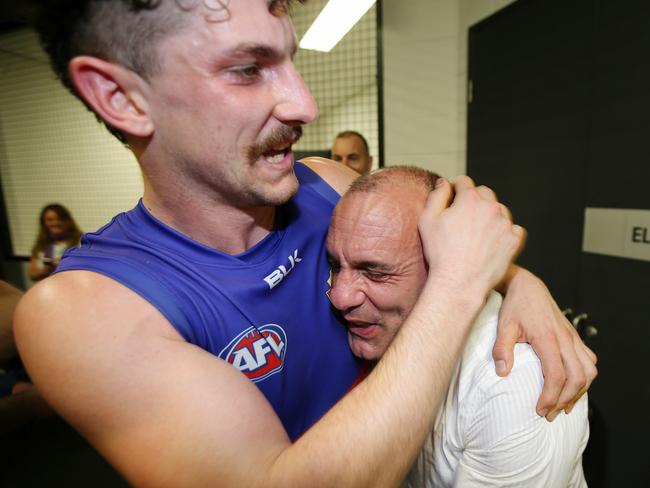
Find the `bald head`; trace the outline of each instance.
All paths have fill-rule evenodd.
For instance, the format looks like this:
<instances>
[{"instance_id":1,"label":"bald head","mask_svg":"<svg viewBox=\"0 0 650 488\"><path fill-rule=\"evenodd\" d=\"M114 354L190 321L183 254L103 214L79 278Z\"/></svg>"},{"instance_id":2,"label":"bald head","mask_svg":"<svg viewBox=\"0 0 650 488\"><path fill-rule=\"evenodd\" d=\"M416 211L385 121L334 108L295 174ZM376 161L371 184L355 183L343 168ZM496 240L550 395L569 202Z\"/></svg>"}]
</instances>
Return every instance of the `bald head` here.
<instances>
[{"instance_id":1,"label":"bald head","mask_svg":"<svg viewBox=\"0 0 650 488\"><path fill-rule=\"evenodd\" d=\"M327 250L332 270L332 285L330 296L332 303L343 315L348 323L348 339L354 354L369 360L378 359L387 348L413 306L427 277L427 267L423 256L417 225L428 195L435 185L436 175L418 168L404 167L391 167L360 177L340 201L333 214L327 241Z\"/></svg>"},{"instance_id":2,"label":"bald head","mask_svg":"<svg viewBox=\"0 0 650 488\"><path fill-rule=\"evenodd\" d=\"M333 222L339 217L346 220L354 220L356 226L362 227L368 225L389 228L394 235L400 235L403 241L417 241L419 249L419 237L417 231L417 222L429 194L435 187L438 175L425 169L411 166L393 166L375 171L357 178L340 200L334 211Z\"/></svg>"},{"instance_id":3,"label":"bald head","mask_svg":"<svg viewBox=\"0 0 650 488\"><path fill-rule=\"evenodd\" d=\"M364 175L354 181L342 199L360 193L370 193L385 194L389 192L391 188L398 188L404 192L414 191L417 195L412 195L406 194L401 201L410 200L419 196L424 193L425 197L435 189L435 184L439 177L437 174L425 169L413 166L392 166L377 170L369 174Z\"/></svg>"}]
</instances>

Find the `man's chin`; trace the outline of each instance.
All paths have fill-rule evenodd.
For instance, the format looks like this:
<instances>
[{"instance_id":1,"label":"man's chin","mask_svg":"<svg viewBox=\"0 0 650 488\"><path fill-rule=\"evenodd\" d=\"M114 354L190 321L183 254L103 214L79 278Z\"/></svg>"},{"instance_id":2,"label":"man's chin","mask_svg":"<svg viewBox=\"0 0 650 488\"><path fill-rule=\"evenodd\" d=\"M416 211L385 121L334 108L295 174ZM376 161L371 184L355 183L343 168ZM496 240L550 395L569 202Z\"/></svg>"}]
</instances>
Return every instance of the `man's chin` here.
<instances>
[{"instance_id":1,"label":"man's chin","mask_svg":"<svg viewBox=\"0 0 650 488\"><path fill-rule=\"evenodd\" d=\"M380 359L383 351L378 351L378 349L367 341L352 334L348 333L348 340L350 348L352 352L356 357L369 361L376 361Z\"/></svg>"},{"instance_id":2,"label":"man's chin","mask_svg":"<svg viewBox=\"0 0 650 488\"><path fill-rule=\"evenodd\" d=\"M264 187L261 187L262 183L258 183L258 190L256 193L257 200L253 206L279 206L288 202L297 192L299 188L299 183L293 171L291 174L286 176L279 181L271 183L267 182L263 183Z\"/></svg>"},{"instance_id":3,"label":"man's chin","mask_svg":"<svg viewBox=\"0 0 650 488\"><path fill-rule=\"evenodd\" d=\"M299 188L299 183L295 175L293 173L283 181L269 193L268 197L270 205L278 206L287 203L297 192Z\"/></svg>"}]
</instances>

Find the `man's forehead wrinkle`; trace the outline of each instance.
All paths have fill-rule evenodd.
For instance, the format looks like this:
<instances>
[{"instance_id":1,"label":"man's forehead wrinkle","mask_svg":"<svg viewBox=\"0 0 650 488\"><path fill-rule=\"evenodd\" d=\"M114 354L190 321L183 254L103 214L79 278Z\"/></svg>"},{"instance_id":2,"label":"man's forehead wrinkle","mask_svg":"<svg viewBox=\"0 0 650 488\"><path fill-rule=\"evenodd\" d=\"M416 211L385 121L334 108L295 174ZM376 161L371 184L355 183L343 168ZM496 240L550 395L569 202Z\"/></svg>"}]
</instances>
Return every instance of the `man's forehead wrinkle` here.
<instances>
[{"instance_id":1,"label":"man's forehead wrinkle","mask_svg":"<svg viewBox=\"0 0 650 488\"><path fill-rule=\"evenodd\" d=\"M395 249L399 247L399 239L395 239L384 225L365 225L356 214L347 211L337 213L332 220L327 246L332 248L335 257L353 260L357 262L370 260L386 250L389 255L394 253Z\"/></svg>"},{"instance_id":2,"label":"man's forehead wrinkle","mask_svg":"<svg viewBox=\"0 0 650 488\"><path fill-rule=\"evenodd\" d=\"M404 219L406 215L398 208L391 208L387 201L379 201L375 198L365 198L370 195L363 195L354 195L342 201L335 211L334 225L347 228L349 233L353 233L356 242L361 238L366 239L382 239L400 241L408 224Z\"/></svg>"},{"instance_id":3,"label":"man's forehead wrinkle","mask_svg":"<svg viewBox=\"0 0 650 488\"><path fill-rule=\"evenodd\" d=\"M388 200L374 201L367 200L368 205L364 205L360 214L358 225L366 226L372 228L383 229L395 234L401 234L405 225L408 220L408 213L403 211L400 205L395 202L389 202Z\"/></svg>"},{"instance_id":4,"label":"man's forehead wrinkle","mask_svg":"<svg viewBox=\"0 0 650 488\"><path fill-rule=\"evenodd\" d=\"M344 243L344 248L347 252L348 258L353 259L357 262L366 262L384 263L392 261L397 253L401 252L405 244L402 233L394 232L388 225L353 225L345 235L347 242Z\"/></svg>"},{"instance_id":5,"label":"man's forehead wrinkle","mask_svg":"<svg viewBox=\"0 0 650 488\"><path fill-rule=\"evenodd\" d=\"M355 236L355 243L359 242L359 238L368 239L391 239L395 234L395 224L400 220L397 216L387 220L385 213L378 212L371 210L366 213L362 209L360 212L347 206L345 206L336 213L334 223L335 229L339 229L344 226Z\"/></svg>"},{"instance_id":6,"label":"man's forehead wrinkle","mask_svg":"<svg viewBox=\"0 0 650 488\"><path fill-rule=\"evenodd\" d=\"M365 239L370 241L379 240L387 243L396 242L401 242L401 232L397 232L397 226L393 226L388 223L373 222L357 223L355 234L362 236Z\"/></svg>"}]
</instances>

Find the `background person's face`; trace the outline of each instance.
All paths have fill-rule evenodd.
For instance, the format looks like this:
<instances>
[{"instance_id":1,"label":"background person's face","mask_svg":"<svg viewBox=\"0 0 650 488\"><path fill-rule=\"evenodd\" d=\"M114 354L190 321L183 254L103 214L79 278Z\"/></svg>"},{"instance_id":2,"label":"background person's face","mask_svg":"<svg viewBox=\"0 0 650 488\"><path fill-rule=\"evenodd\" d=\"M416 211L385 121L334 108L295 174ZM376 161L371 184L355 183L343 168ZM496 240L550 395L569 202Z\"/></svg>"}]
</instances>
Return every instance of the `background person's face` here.
<instances>
[{"instance_id":1,"label":"background person's face","mask_svg":"<svg viewBox=\"0 0 650 488\"><path fill-rule=\"evenodd\" d=\"M367 173L371 167L372 161L364 146L363 141L358 137L354 135L350 136L335 138L332 149L332 159L341 163L349 167L355 171L361 174Z\"/></svg>"},{"instance_id":2,"label":"background person's face","mask_svg":"<svg viewBox=\"0 0 650 488\"><path fill-rule=\"evenodd\" d=\"M289 129L312 121L318 115L315 103L291 60L296 47L293 28L289 16L270 14L267 0L238 0L228 3L229 18L218 22L206 22L199 7L179 14L193 16L183 30L162 40L158 48L162 63L161 72L153 76L148 84L148 104L154 123L154 132L147 150L155 151L151 158L166 161L165 171L171 171L176 179L179 193L199 193L243 208L261 205L276 205L284 202L296 191L298 183L293 173L293 154L290 147L296 135ZM262 146L261 153L251 149Z\"/></svg>"},{"instance_id":3,"label":"background person's face","mask_svg":"<svg viewBox=\"0 0 650 488\"><path fill-rule=\"evenodd\" d=\"M417 229L418 218L421 206L413 202L404 202L404 195L399 205L395 204L403 190L385 190L383 195L359 193L343 200L336 209L331 222L327 242L327 250L332 270L331 302L341 312L348 323L348 337L350 346L354 354L365 359L374 360L382 356L415 303L425 281L427 273Z\"/></svg>"},{"instance_id":4,"label":"background person's face","mask_svg":"<svg viewBox=\"0 0 650 488\"><path fill-rule=\"evenodd\" d=\"M59 235L67 231L67 223L59 217L59 215L53 210L47 210L43 216L43 222L45 227L50 235Z\"/></svg>"}]
</instances>

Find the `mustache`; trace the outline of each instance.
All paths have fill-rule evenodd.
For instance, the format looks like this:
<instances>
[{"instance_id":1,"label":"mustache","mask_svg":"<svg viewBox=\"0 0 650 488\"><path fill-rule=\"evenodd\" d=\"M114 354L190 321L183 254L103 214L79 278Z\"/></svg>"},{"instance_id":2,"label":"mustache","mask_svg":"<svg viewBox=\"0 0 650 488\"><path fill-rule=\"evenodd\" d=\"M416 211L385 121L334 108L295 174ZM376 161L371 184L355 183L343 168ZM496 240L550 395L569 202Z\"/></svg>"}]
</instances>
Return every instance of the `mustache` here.
<instances>
[{"instance_id":1,"label":"mustache","mask_svg":"<svg viewBox=\"0 0 650 488\"><path fill-rule=\"evenodd\" d=\"M295 126L295 127L283 125L274 130L260 142L247 148L246 154L249 161L253 161L261 156L277 147L288 146L297 142L302 136L303 131L302 126Z\"/></svg>"}]
</instances>

